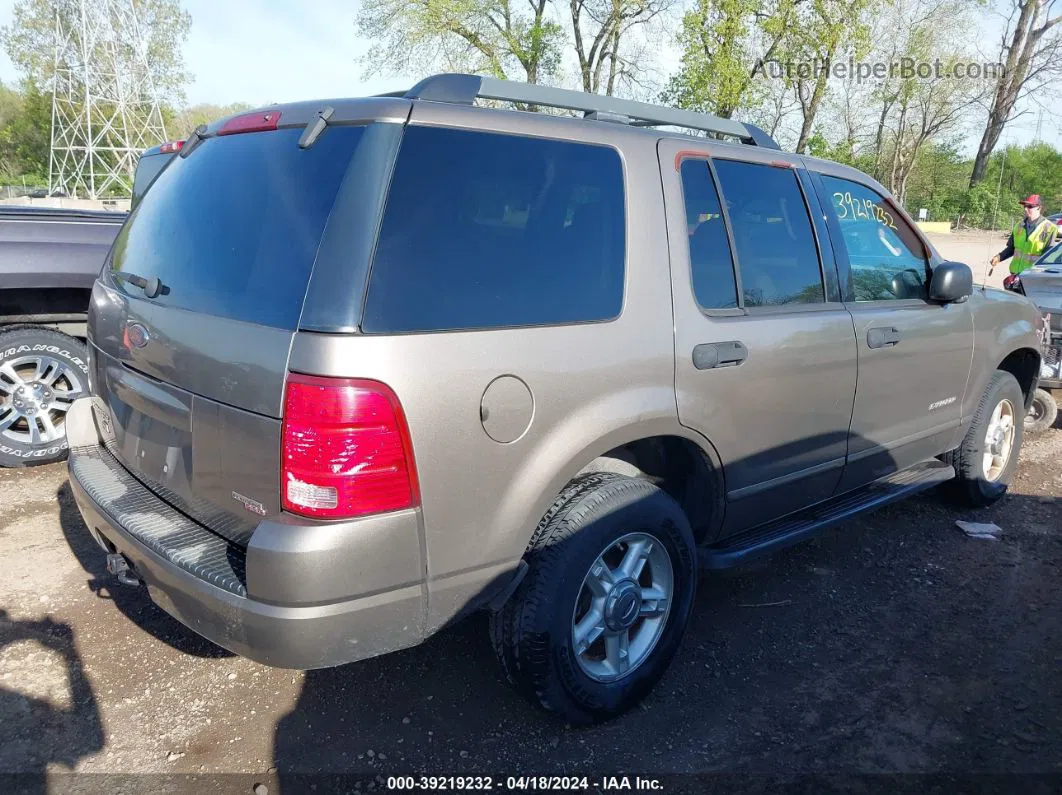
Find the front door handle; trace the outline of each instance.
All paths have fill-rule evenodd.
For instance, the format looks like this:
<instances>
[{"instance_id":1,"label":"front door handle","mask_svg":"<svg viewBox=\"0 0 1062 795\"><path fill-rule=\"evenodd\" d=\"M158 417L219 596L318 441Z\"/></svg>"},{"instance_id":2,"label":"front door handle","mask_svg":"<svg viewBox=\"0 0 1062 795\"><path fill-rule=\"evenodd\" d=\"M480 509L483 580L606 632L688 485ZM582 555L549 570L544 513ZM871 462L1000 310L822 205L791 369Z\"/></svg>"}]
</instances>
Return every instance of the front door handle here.
<instances>
[{"instance_id":1,"label":"front door handle","mask_svg":"<svg viewBox=\"0 0 1062 795\"><path fill-rule=\"evenodd\" d=\"M693 351L693 363L696 368L701 370L740 365L748 356L748 351L744 344L738 341L729 341L714 343L704 343L696 345Z\"/></svg>"},{"instance_id":2,"label":"front door handle","mask_svg":"<svg viewBox=\"0 0 1062 795\"><path fill-rule=\"evenodd\" d=\"M867 333L867 343L869 348L879 348L896 346L901 340L901 333L896 327L875 327L869 329Z\"/></svg>"}]
</instances>

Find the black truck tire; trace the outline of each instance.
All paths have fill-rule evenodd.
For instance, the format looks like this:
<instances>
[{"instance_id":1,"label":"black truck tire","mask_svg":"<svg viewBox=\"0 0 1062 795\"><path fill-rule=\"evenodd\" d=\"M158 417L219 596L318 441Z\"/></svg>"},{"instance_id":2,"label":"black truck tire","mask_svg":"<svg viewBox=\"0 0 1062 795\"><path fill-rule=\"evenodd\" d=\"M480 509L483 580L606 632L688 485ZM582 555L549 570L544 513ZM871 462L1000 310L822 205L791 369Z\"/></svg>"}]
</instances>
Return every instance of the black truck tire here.
<instances>
[{"instance_id":1,"label":"black truck tire","mask_svg":"<svg viewBox=\"0 0 1062 795\"><path fill-rule=\"evenodd\" d=\"M491 639L507 679L531 701L575 724L587 724L615 718L644 698L664 673L678 649L692 609L698 575L695 545L689 522L679 505L661 489L643 480L608 472L578 476L558 497L536 530L526 555L528 574L498 612L491 614Z\"/></svg>"},{"instance_id":2,"label":"black truck tire","mask_svg":"<svg viewBox=\"0 0 1062 795\"><path fill-rule=\"evenodd\" d=\"M19 467L57 462L66 458L68 451L65 428L65 415L74 399L88 395L88 363L86 347L82 342L52 329L29 326L0 330L0 467Z\"/></svg>"},{"instance_id":3,"label":"black truck tire","mask_svg":"<svg viewBox=\"0 0 1062 795\"><path fill-rule=\"evenodd\" d=\"M1031 406L1026 416L1024 429L1026 433L1038 433L1053 427L1057 417L1058 411L1057 401L1051 393L1038 387L1034 393Z\"/></svg>"},{"instance_id":4,"label":"black truck tire","mask_svg":"<svg viewBox=\"0 0 1062 795\"><path fill-rule=\"evenodd\" d=\"M1024 396L1014 375L1004 371L996 371L990 379L962 444L943 458L953 465L956 472L955 493L964 503L973 507L985 507L999 500L1005 493L1016 469L1024 431Z\"/></svg>"}]
</instances>

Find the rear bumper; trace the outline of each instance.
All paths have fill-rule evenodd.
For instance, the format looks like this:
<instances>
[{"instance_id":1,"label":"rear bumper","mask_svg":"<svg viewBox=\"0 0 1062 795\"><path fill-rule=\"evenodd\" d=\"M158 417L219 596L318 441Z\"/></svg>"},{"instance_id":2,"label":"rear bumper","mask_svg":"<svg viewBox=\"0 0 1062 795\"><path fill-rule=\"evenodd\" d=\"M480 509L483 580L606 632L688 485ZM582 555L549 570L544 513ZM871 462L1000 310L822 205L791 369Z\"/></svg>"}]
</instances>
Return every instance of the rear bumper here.
<instances>
[{"instance_id":1,"label":"rear bumper","mask_svg":"<svg viewBox=\"0 0 1062 795\"><path fill-rule=\"evenodd\" d=\"M99 443L90 399L82 399L71 408L67 420L71 443L69 469L72 492L91 534L105 551L123 554L158 606L200 635L237 654L276 667L302 669L329 667L378 655L417 644L424 639L425 591L422 581L337 601L309 604L275 603L254 597L255 567L260 559L263 577L275 582L275 575L283 578L275 542L276 525L263 521L262 534L269 548L257 549L254 534L246 550L234 547L170 507L132 477ZM357 535L351 535L345 526L337 526L336 533L349 547L329 549L329 555L347 560L350 569L367 565L362 555L379 538L379 532L370 532L358 549ZM296 550L284 556L300 569L317 555L310 547L301 556ZM309 538L319 538L321 526L306 527ZM290 539L300 528L286 525L281 529Z\"/></svg>"}]
</instances>

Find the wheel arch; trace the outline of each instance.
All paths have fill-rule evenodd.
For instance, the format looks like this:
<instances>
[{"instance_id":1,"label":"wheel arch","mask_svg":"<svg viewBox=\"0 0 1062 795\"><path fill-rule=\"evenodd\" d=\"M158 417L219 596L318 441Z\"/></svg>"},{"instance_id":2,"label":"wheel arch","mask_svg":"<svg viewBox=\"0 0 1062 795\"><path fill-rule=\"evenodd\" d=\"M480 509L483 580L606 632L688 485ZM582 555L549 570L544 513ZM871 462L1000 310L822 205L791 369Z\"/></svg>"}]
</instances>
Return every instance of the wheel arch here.
<instances>
[{"instance_id":1,"label":"wheel arch","mask_svg":"<svg viewBox=\"0 0 1062 795\"><path fill-rule=\"evenodd\" d=\"M715 538L721 528L725 509L725 483L722 465L716 450L710 441L694 434L669 433L657 435L632 434L632 438L596 456L578 471L578 475L594 472L613 472L647 480L662 488L681 506L689 521L696 541L700 543Z\"/></svg>"},{"instance_id":2,"label":"wheel arch","mask_svg":"<svg viewBox=\"0 0 1062 795\"><path fill-rule=\"evenodd\" d=\"M1008 353L998 364L996 369L1009 373L1015 377L1022 391L1024 399L1024 408L1027 412L1031 405L1038 380L1042 357L1039 351L1029 347L1019 347Z\"/></svg>"},{"instance_id":3,"label":"wheel arch","mask_svg":"<svg viewBox=\"0 0 1062 795\"><path fill-rule=\"evenodd\" d=\"M725 471L718 452L709 440L681 424L674 417L636 420L616 426L610 432L583 443L555 473L535 503L535 524L571 481L580 475L592 472L613 472L646 479L658 485L675 498L689 518L698 544L717 535L722 523L725 506ZM534 529L533 525L524 542L526 548Z\"/></svg>"}]
</instances>

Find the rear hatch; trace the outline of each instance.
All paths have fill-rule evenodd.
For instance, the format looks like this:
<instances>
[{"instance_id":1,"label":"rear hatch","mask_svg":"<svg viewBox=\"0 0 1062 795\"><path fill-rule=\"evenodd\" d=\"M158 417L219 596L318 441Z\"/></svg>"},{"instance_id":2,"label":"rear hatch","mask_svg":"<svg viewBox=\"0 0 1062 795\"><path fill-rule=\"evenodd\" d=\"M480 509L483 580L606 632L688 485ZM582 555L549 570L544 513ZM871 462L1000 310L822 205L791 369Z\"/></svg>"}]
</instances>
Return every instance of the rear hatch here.
<instances>
[{"instance_id":1,"label":"rear hatch","mask_svg":"<svg viewBox=\"0 0 1062 795\"><path fill-rule=\"evenodd\" d=\"M186 145L187 156L178 156L158 177L117 238L95 291L90 321L96 411L110 451L134 476L173 506L235 543L245 545L259 518L280 513L281 413L289 352L326 222L365 126L331 126L308 148L298 146L305 126L262 130L243 122L236 134L213 135Z\"/></svg>"}]
</instances>

